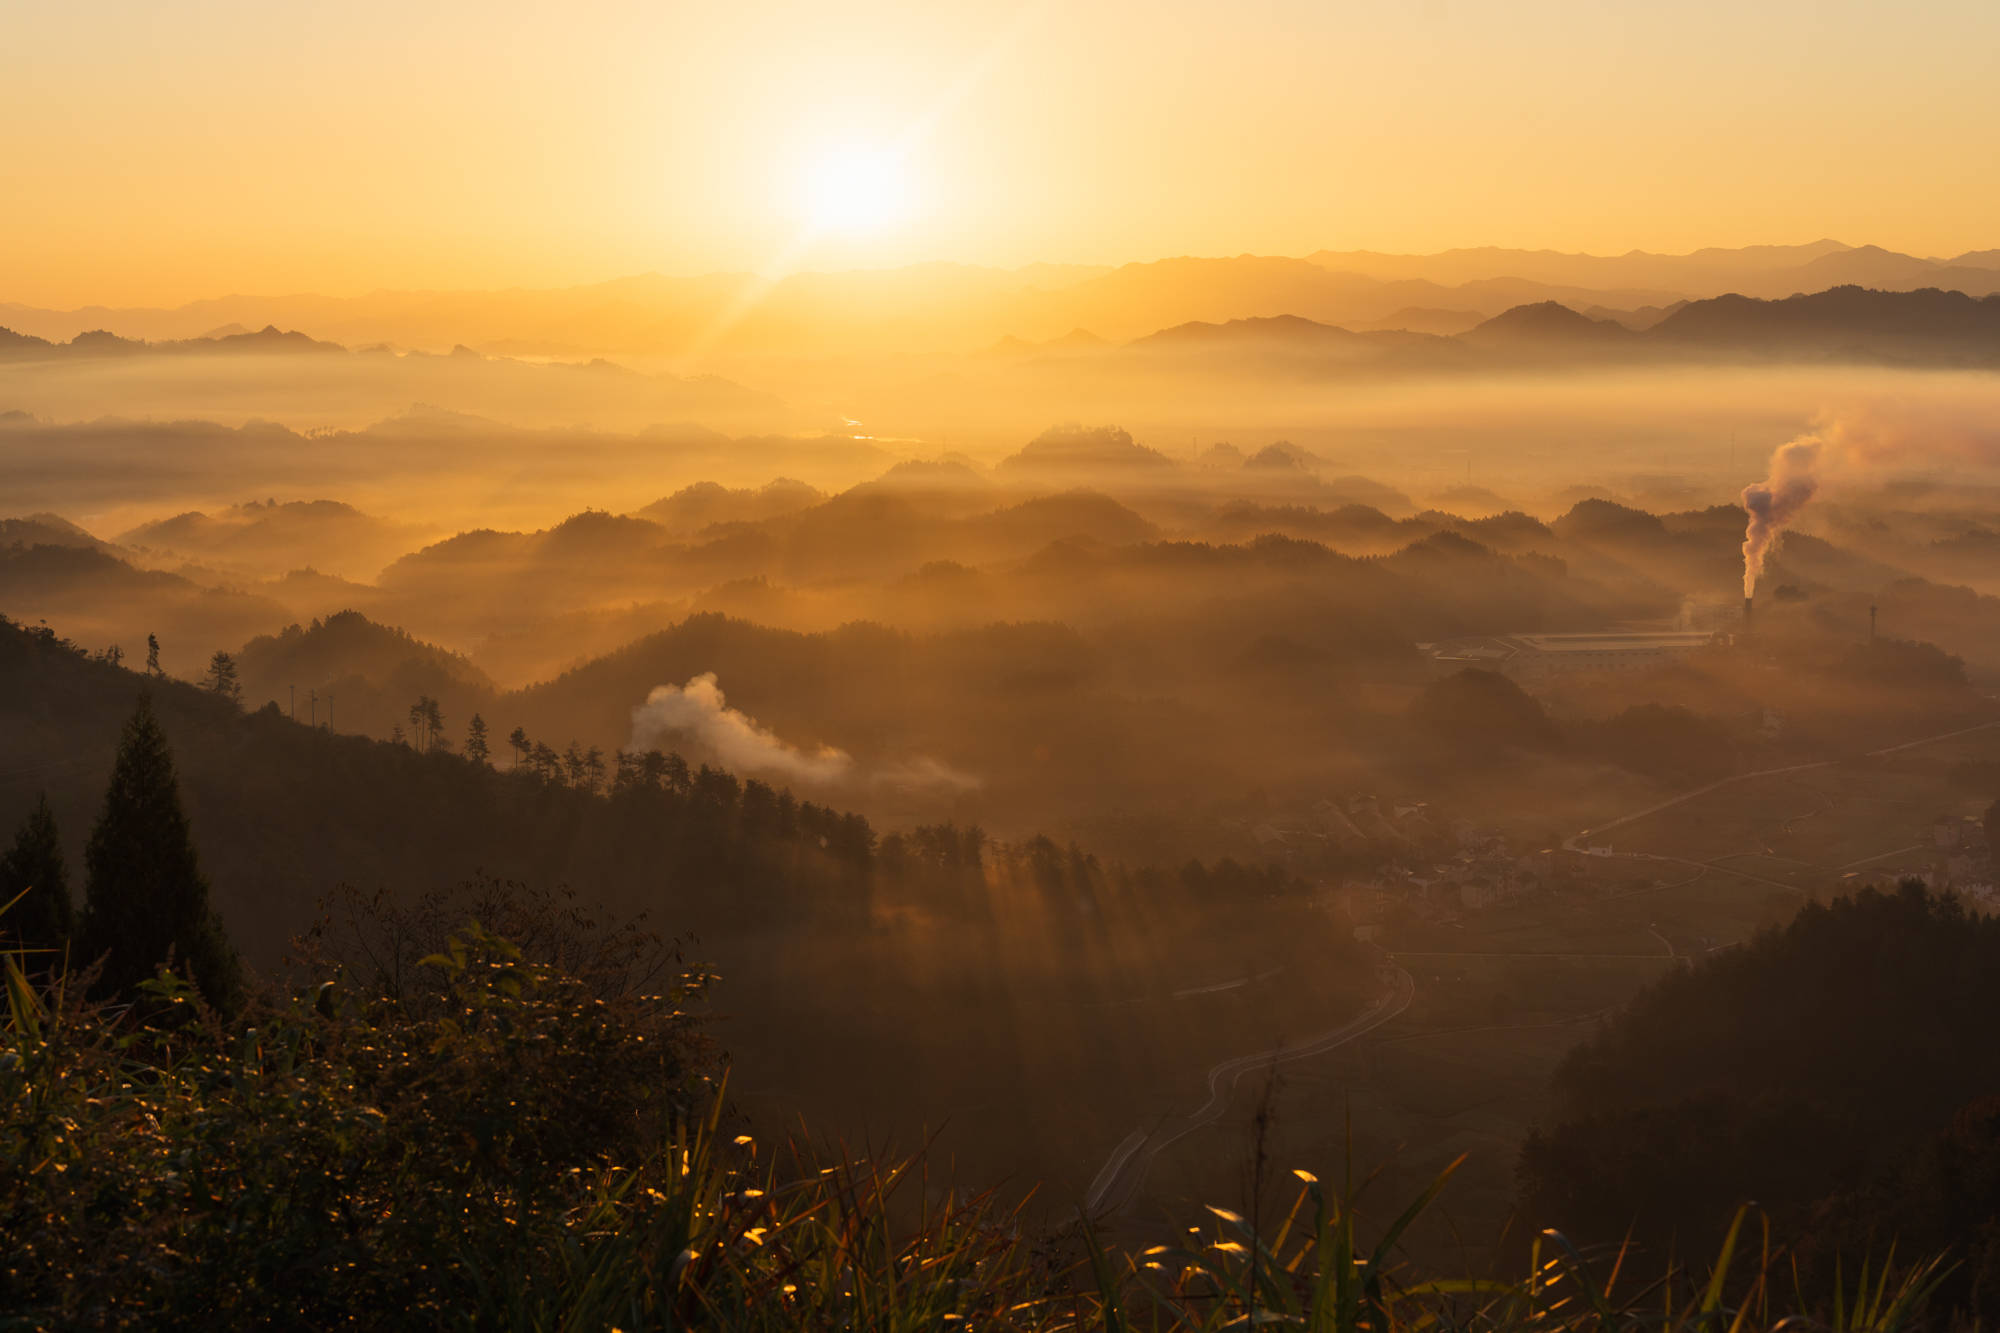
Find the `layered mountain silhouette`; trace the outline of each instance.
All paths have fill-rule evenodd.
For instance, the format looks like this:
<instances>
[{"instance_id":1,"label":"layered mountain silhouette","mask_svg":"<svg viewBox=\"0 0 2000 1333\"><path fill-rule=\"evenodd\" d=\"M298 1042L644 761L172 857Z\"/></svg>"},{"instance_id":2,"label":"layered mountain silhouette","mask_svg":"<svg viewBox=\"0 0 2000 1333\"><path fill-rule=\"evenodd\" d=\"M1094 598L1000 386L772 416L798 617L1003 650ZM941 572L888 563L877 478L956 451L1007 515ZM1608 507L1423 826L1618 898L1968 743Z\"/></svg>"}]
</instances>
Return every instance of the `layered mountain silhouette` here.
<instances>
[{"instance_id":1,"label":"layered mountain silhouette","mask_svg":"<svg viewBox=\"0 0 2000 1333\"><path fill-rule=\"evenodd\" d=\"M1427 256L1323 251L1307 258L1331 270L1390 280L1419 279L1452 285L1509 278L1600 289L1653 287L1695 298L1732 293L1773 298L1849 284L1897 290L1937 287L1984 295L2000 290L2000 251L1971 252L1949 259L1920 258L1870 245L1849 246L1829 239L1798 246L1754 246L1735 249L1708 248L1677 256L1636 251L1614 257L1489 247L1454 250Z\"/></svg>"},{"instance_id":2,"label":"layered mountain silhouette","mask_svg":"<svg viewBox=\"0 0 2000 1333\"><path fill-rule=\"evenodd\" d=\"M1383 331L1359 332L1296 317L1185 324L1127 343L1113 354L1125 359L1196 355L1220 369L1236 370L1253 361L1277 371L1333 372L1343 367L1406 371L1612 361L1636 363L1842 362L1943 367L1984 367L2000 364L2000 296L1975 298L1960 292L1931 289L1903 292L1849 286L1776 300L1730 295L1687 303L1642 329L1585 314L1553 301L1512 308L1454 337Z\"/></svg>"},{"instance_id":3,"label":"layered mountain silhouette","mask_svg":"<svg viewBox=\"0 0 2000 1333\"><path fill-rule=\"evenodd\" d=\"M178 557L224 568L298 568L310 566L336 574L370 576L413 545L421 530L366 514L349 505L328 500L278 502L269 500L251 502L213 513L191 511L141 525L118 535L118 543L164 558Z\"/></svg>"},{"instance_id":4,"label":"layered mountain silhouette","mask_svg":"<svg viewBox=\"0 0 2000 1333\"><path fill-rule=\"evenodd\" d=\"M2000 295L1976 299L1962 292L1926 289L1909 292L1890 292L1845 286L1773 302L1732 295L1693 303L1672 314L1648 332L1653 341L1768 354L1867 360L1910 360L1933 364L1992 364L2000 355Z\"/></svg>"},{"instance_id":5,"label":"layered mountain silhouette","mask_svg":"<svg viewBox=\"0 0 2000 1333\"><path fill-rule=\"evenodd\" d=\"M1325 251L1308 256L1179 257L1107 268L1045 265L1009 270L946 263L843 273L799 273L772 284L749 273L677 277L648 274L572 288L494 292L378 292L352 298L231 296L168 309L90 307L62 312L0 303L0 323L19 336L0 336L0 355L37 354L89 330L110 330L117 339L257 348L281 329L311 329L315 338L357 348L382 343L443 353L461 344L487 355L585 360L598 356L680 354L696 347L726 353L821 352L1049 351L1079 329L1116 343L1181 324L1291 315L1358 330L1397 329L1449 336L1518 305L1555 301L1576 310L1643 311L1730 293L1770 300L1849 284L1900 292L1932 287L1982 297L2000 291L2000 252L1985 250L1939 259L1823 239L1812 244L1601 256L1489 248L1417 256ZM114 343L85 344L108 356Z\"/></svg>"},{"instance_id":6,"label":"layered mountain silhouette","mask_svg":"<svg viewBox=\"0 0 2000 1333\"><path fill-rule=\"evenodd\" d=\"M348 350L336 343L317 340L297 330L283 331L269 324L257 332L218 330L197 338L152 342L123 336L101 329L82 331L64 344L0 327L0 358L109 357L154 354L341 354Z\"/></svg>"}]
</instances>

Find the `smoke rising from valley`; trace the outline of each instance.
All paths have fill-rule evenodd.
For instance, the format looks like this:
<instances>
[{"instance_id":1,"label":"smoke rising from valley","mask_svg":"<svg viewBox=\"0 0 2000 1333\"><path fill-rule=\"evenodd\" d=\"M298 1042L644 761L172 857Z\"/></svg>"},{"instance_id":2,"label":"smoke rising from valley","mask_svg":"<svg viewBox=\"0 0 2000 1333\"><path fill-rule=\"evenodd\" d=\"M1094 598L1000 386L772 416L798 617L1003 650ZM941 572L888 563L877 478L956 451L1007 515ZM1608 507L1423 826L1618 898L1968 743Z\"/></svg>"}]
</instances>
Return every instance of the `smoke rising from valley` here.
<instances>
[{"instance_id":1,"label":"smoke rising from valley","mask_svg":"<svg viewBox=\"0 0 2000 1333\"><path fill-rule=\"evenodd\" d=\"M633 710L633 748L651 749L674 738L691 737L710 749L727 768L782 775L789 780L826 784L845 778L853 768L852 756L841 750L824 746L809 751L788 743L738 709L728 706L713 671L692 678L685 686L664 685L653 689L644 703Z\"/></svg>"},{"instance_id":2,"label":"smoke rising from valley","mask_svg":"<svg viewBox=\"0 0 2000 1333\"><path fill-rule=\"evenodd\" d=\"M1744 596L1753 595L1777 538L1832 481L1881 483L1894 474L1932 469L1990 469L2000 462L2000 431L1989 424L1990 407L1963 396L1946 394L1922 399L1854 403L1818 415L1812 430L1779 447L1772 456L1765 480L1745 487L1739 498L1747 519L1742 547Z\"/></svg>"},{"instance_id":3,"label":"smoke rising from valley","mask_svg":"<svg viewBox=\"0 0 2000 1333\"><path fill-rule=\"evenodd\" d=\"M1742 550L1744 559L1743 588L1745 597L1753 596L1774 539L1817 493L1819 483L1816 471L1825 442L1809 435L1785 444L1774 453L1766 480L1744 488L1740 499L1748 518Z\"/></svg>"}]
</instances>

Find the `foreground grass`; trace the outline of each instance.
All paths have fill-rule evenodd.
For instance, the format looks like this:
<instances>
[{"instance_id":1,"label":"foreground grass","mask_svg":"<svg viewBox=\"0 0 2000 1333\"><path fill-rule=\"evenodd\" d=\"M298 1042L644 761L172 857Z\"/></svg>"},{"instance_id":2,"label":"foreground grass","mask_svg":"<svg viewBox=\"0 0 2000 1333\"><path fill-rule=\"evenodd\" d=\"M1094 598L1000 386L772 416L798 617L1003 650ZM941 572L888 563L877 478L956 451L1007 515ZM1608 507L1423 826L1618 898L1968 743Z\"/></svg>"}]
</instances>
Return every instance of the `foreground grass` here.
<instances>
[{"instance_id":1,"label":"foreground grass","mask_svg":"<svg viewBox=\"0 0 2000 1333\"><path fill-rule=\"evenodd\" d=\"M81 979L32 976L28 957L4 958L7 1007L0 1043L0 1327L202 1327L817 1330L1252 1330L1585 1329L1720 1333L1802 1326L1887 1332L1919 1325L1944 1268L1936 1261L1863 1268L1826 1308L1810 1308L1789 1283L1786 1261L1744 1212L1710 1262L1636 1277L1635 1255L1584 1255L1550 1232L1512 1281L1435 1280L1399 1263L1399 1238L1448 1184L1449 1171L1380 1228L1364 1226L1355 1185L1332 1190L1304 1172L1292 1212L1272 1231L1213 1206L1182 1245L1131 1252L1101 1245L1087 1219L1058 1234L1039 1234L990 1197L937 1189L917 1162L828 1161L792 1144L769 1150L726 1118L726 1091L683 1013L694 977L657 996L604 995L585 979L526 962L508 942L475 929L424 963L432 984L388 998L338 979L225 1023L168 973L128 1007L83 1000Z\"/></svg>"}]
</instances>

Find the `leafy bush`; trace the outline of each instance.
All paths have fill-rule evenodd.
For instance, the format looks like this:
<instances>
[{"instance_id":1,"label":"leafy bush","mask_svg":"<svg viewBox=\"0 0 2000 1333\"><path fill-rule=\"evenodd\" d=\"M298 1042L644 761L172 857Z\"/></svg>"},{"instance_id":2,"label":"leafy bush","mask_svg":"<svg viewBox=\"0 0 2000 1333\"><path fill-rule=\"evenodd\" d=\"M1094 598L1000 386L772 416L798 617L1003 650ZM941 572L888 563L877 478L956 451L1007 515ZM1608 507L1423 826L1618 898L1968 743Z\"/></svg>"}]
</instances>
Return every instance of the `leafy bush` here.
<instances>
[{"instance_id":1,"label":"leafy bush","mask_svg":"<svg viewBox=\"0 0 2000 1333\"><path fill-rule=\"evenodd\" d=\"M1682 1333L1772 1329L1783 1310L1780 1257L1766 1244L1753 1274L1739 1252L1740 1213L1710 1271L1632 1283L1623 1254L1587 1257L1550 1233L1519 1282L1414 1281L1397 1260L1396 1239L1445 1184L1444 1176L1368 1245L1351 1187L1331 1192L1310 1176L1289 1218L1272 1234L1220 1207L1183 1245L1126 1254L1102 1249L1087 1227L1035 1243L1019 1215L933 1188L920 1163L820 1162L800 1149L770 1154L725 1123L723 1086L685 1012L699 975L664 994L612 996L474 925L420 965L429 987L397 1002L335 978L225 1023L170 972L148 983L144 1017L81 1000L90 977L33 984L14 955L4 961L8 1000L0 1072L0 1323L8 1327L277 1327L817 1330L827 1329L1196 1330L1267 1327L1353 1331L1582 1329ZM1935 1262L1863 1272L1826 1321L1836 1330L1896 1330L1915 1321L1942 1271Z\"/></svg>"},{"instance_id":2,"label":"leafy bush","mask_svg":"<svg viewBox=\"0 0 2000 1333\"><path fill-rule=\"evenodd\" d=\"M330 981L284 1003L263 1003L227 1024L171 973L147 984L146 1020L81 999L83 978L64 978L38 993L12 963L7 1051L0 1058L0 1303L66 1324L153 1326L376 1323L386 1309L421 1324L477 1321L559 1273L576 1226L637 1162L657 1170L715 1099L706 1084L707 1054L683 1013L689 989L607 1000L579 978L525 960L509 942L475 927L426 963L430 1003L407 1006Z\"/></svg>"}]
</instances>

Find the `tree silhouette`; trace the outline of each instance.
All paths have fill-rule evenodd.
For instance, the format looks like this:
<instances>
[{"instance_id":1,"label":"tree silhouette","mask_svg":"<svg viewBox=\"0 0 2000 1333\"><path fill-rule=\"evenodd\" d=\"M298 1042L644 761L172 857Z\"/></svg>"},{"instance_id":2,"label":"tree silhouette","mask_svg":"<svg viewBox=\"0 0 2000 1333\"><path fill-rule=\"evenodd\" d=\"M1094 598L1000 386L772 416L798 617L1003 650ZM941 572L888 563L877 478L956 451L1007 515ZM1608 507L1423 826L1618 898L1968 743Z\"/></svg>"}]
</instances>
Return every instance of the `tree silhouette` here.
<instances>
[{"instance_id":1,"label":"tree silhouette","mask_svg":"<svg viewBox=\"0 0 2000 1333\"><path fill-rule=\"evenodd\" d=\"M562 774L562 759L546 742L534 742L529 750L528 765L531 772L546 781L558 780Z\"/></svg>"},{"instance_id":2,"label":"tree silhouette","mask_svg":"<svg viewBox=\"0 0 2000 1333\"><path fill-rule=\"evenodd\" d=\"M147 653L145 671L147 675L156 677L164 675L159 663L160 645L156 635L149 632L147 639Z\"/></svg>"},{"instance_id":3,"label":"tree silhouette","mask_svg":"<svg viewBox=\"0 0 2000 1333\"><path fill-rule=\"evenodd\" d=\"M443 736L443 720L440 706L437 700L427 695L422 695L410 706L408 711L414 748L423 753L434 753L448 748Z\"/></svg>"},{"instance_id":4,"label":"tree silhouette","mask_svg":"<svg viewBox=\"0 0 2000 1333\"><path fill-rule=\"evenodd\" d=\"M58 950L67 942L73 930L73 911L57 828L44 792L21 826L9 851L0 864L0 937L31 950Z\"/></svg>"},{"instance_id":5,"label":"tree silhouette","mask_svg":"<svg viewBox=\"0 0 2000 1333\"><path fill-rule=\"evenodd\" d=\"M219 1007L232 1006L240 989L240 965L209 902L209 886L201 872L179 793L172 756L148 696L142 695L135 713L127 723L101 813L86 849L88 880L80 959L104 959L100 983L105 992L128 995L171 957L174 968L191 974L203 997Z\"/></svg>"},{"instance_id":6,"label":"tree silhouette","mask_svg":"<svg viewBox=\"0 0 2000 1333\"><path fill-rule=\"evenodd\" d=\"M219 650L213 655L204 677L203 685L208 691L231 701L240 700L241 690L237 667L232 656L227 652Z\"/></svg>"},{"instance_id":7,"label":"tree silhouette","mask_svg":"<svg viewBox=\"0 0 2000 1333\"><path fill-rule=\"evenodd\" d=\"M487 736L487 727L479 713L474 713L470 721L465 746L465 754L468 760L480 766L485 766L489 763L490 751Z\"/></svg>"},{"instance_id":8,"label":"tree silhouette","mask_svg":"<svg viewBox=\"0 0 2000 1333\"><path fill-rule=\"evenodd\" d=\"M531 742L523 727L518 726L508 735L508 742L515 752L514 763L517 768L529 750Z\"/></svg>"}]
</instances>

